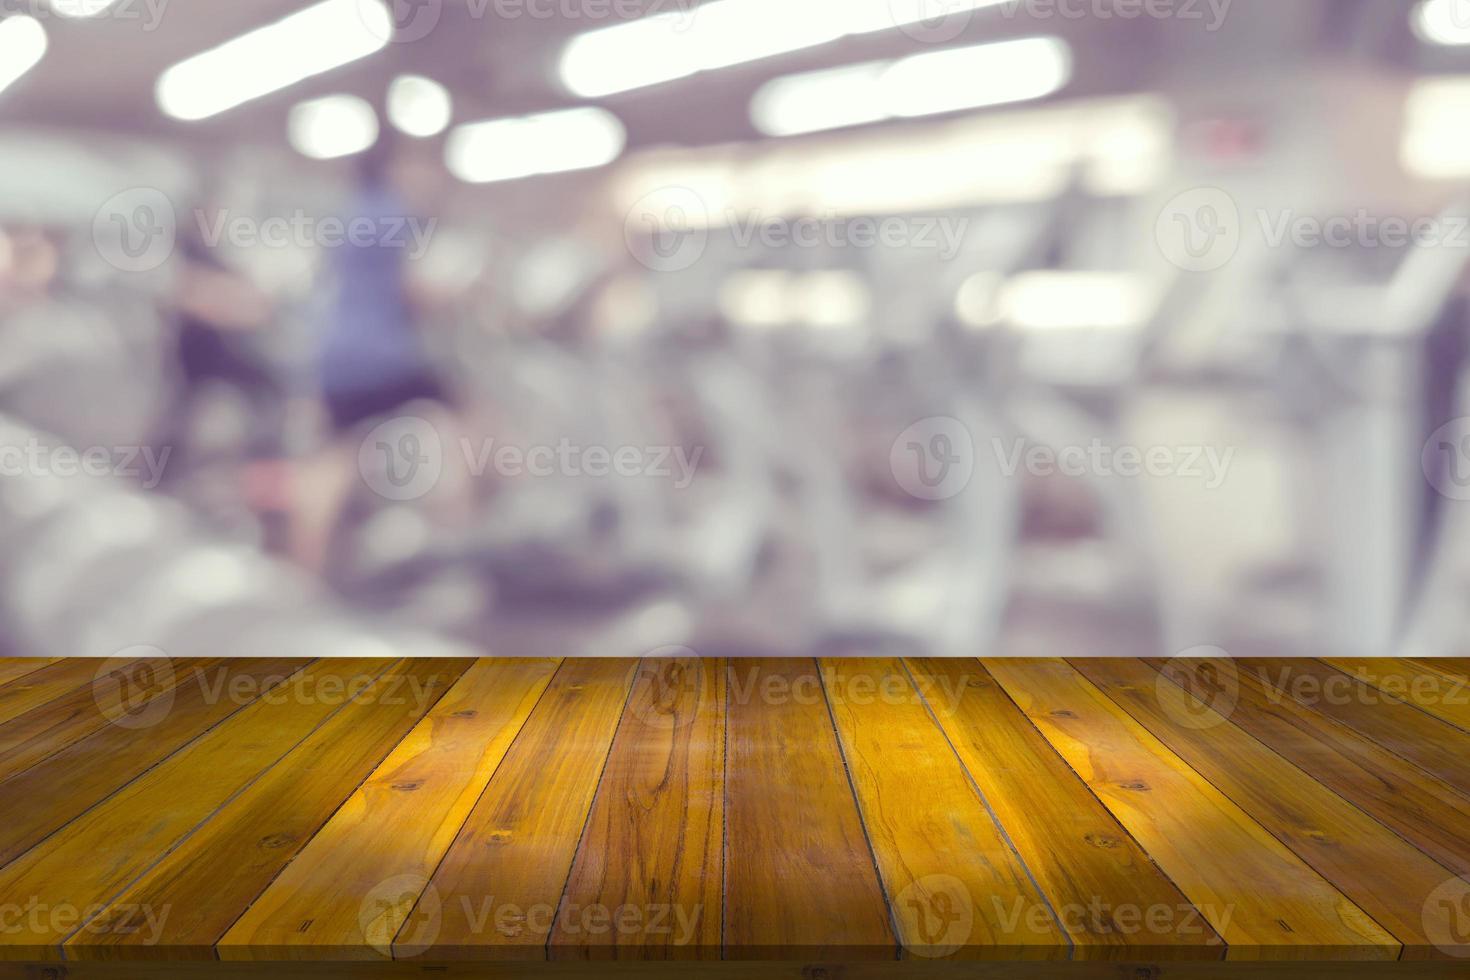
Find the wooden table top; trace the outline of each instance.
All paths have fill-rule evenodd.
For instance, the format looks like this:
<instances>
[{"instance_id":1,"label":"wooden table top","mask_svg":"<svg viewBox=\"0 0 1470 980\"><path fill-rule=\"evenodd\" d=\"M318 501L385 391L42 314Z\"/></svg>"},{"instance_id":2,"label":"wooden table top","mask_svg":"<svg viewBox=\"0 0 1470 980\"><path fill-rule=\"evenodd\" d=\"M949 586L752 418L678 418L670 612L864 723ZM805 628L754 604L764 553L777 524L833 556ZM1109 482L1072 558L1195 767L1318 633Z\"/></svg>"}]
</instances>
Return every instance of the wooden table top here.
<instances>
[{"instance_id":1,"label":"wooden table top","mask_svg":"<svg viewBox=\"0 0 1470 980\"><path fill-rule=\"evenodd\" d=\"M0 660L0 960L324 961L739 960L846 963L953 960L1186 963L1227 960L1382 960L1470 958L1470 799L1470 693L1464 661L1220 660L204 660Z\"/></svg>"}]
</instances>

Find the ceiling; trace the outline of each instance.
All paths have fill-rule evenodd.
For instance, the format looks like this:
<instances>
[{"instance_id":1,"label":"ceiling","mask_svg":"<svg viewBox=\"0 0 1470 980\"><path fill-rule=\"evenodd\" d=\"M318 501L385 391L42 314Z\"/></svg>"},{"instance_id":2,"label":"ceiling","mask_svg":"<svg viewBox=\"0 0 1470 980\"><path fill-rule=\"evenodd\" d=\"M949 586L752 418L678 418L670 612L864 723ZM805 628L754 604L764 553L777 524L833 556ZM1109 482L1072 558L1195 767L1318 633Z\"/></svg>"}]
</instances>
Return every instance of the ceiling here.
<instances>
[{"instance_id":1,"label":"ceiling","mask_svg":"<svg viewBox=\"0 0 1470 980\"><path fill-rule=\"evenodd\" d=\"M456 121L555 107L573 102L551 81L556 57L566 37L605 24L608 7L627 12L629 0L393 0L403 36L413 39L394 43L375 55L199 123L179 123L164 117L153 103L153 85L161 70L202 50L310 4L311 0L121 0L107 15L88 21L45 16L51 47L41 64L0 97L0 123L119 132L189 145L283 141L285 112L300 98L345 91L378 101L392 76L408 70L428 75L446 84L456 96ZM1065 96L1090 95L1207 83L1216 72L1253 71L1263 64L1288 63L1322 46L1361 47L1365 30L1378 55L1403 43L1385 29L1405 35L1403 8L1376 0L1212 0L1230 12L1221 30L1207 32L1197 23L1155 19L1033 17L1003 7L977 13L954 44L1045 32L1066 36L1075 50L1076 75ZM745 113L750 94L773 74L907 53L918 43L897 31L842 40L817 48L601 100L626 122L631 145L696 144L756 138ZM631 0L664 9L687 0ZM1171 0L1208 10L1211 0Z\"/></svg>"}]
</instances>

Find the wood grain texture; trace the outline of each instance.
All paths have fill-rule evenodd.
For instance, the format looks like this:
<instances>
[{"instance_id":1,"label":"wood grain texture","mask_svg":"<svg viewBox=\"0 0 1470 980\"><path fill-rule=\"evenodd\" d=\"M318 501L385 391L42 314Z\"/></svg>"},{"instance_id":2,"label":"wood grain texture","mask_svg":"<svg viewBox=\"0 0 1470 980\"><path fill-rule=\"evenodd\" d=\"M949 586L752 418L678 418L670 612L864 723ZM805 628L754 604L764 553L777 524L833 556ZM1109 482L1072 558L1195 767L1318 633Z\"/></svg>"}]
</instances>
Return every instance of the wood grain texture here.
<instances>
[{"instance_id":1,"label":"wood grain texture","mask_svg":"<svg viewBox=\"0 0 1470 980\"><path fill-rule=\"evenodd\" d=\"M1235 661L1240 669L1257 677L1273 697L1287 697L1342 724L1464 792L1470 792L1470 737L1454 726L1353 677L1351 670L1345 672L1320 661L1279 658L1245 658Z\"/></svg>"},{"instance_id":2,"label":"wood grain texture","mask_svg":"<svg viewBox=\"0 0 1470 980\"><path fill-rule=\"evenodd\" d=\"M888 910L836 738L814 660L740 660L730 663L726 782L726 830L730 844L725 862L724 943L728 955L754 959L803 958L832 961L894 958L897 948Z\"/></svg>"},{"instance_id":3,"label":"wood grain texture","mask_svg":"<svg viewBox=\"0 0 1470 980\"><path fill-rule=\"evenodd\" d=\"M1438 955L1430 936L1449 933L1451 909L1425 907L1430 897L1453 873L1379 822L1327 788L1203 702L1199 701L1141 660L1077 660L1073 666L1193 768L1374 919L1404 946L1404 958ZM1235 705L1222 703L1221 708L1232 713ZM1181 713L1178 706L1187 698L1190 702Z\"/></svg>"},{"instance_id":4,"label":"wood grain texture","mask_svg":"<svg viewBox=\"0 0 1470 980\"><path fill-rule=\"evenodd\" d=\"M1470 732L1470 686L1463 680L1411 660L1388 658L1324 658L1324 662L1393 697L1410 704L1466 732Z\"/></svg>"},{"instance_id":5,"label":"wood grain texture","mask_svg":"<svg viewBox=\"0 0 1470 980\"><path fill-rule=\"evenodd\" d=\"M109 674L128 665L126 660L112 661L88 658L62 660L34 670L23 670L20 675L0 689L0 723L8 722L52 700L75 691L90 692L100 669Z\"/></svg>"},{"instance_id":6,"label":"wood grain texture","mask_svg":"<svg viewBox=\"0 0 1470 980\"><path fill-rule=\"evenodd\" d=\"M1464 954L1468 951L1470 797L1462 780L1470 733L1391 692L1451 702L1464 674L1458 662L1343 662L1375 673L1371 685L1321 661L1291 661L1283 679L1272 662L1091 661L681 661L170 661L177 676L141 669L143 661L93 662L66 676L49 664L0 662L32 705L0 724L0 759L36 761L0 780L0 977L46 972L60 958L69 977L187 976L192 956L212 971L287 980L326 968L347 975L522 976L527 958L557 976L686 974L696 964L717 976L814 975L840 963L843 977L1027 975L1026 957L1072 957L1067 976L1221 977L1219 935L1231 960L1281 958L1293 965L1248 964L1258 976L1369 976L1382 958ZM1445 975L1443 962L1393 964L1403 976Z\"/></svg>"},{"instance_id":7,"label":"wood grain texture","mask_svg":"<svg viewBox=\"0 0 1470 980\"><path fill-rule=\"evenodd\" d=\"M1071 944L1030 877L897 660L830 660L822 662L824 686L862 815L905 953L923 958L1067 958Z\"/></svg>"},{"instance_id":8,"label":"wood grain texture","mask_svg":"<svg viewBox=\"0 0 1470 980\"><path fill-rule=\"evenodd\" d=\"M910 672L944 732L1059 917L1076 947L1074 958L1220 959L1224 953L1223 940L1202 917L1184 912L1191 904L1099 801L977 660L925 659L908 661Z\"/></svg>"},{"instance_id":9,"label":"wood grain texture","mask_svg":"<svg viewBox=\"0 0 1470 980\"><path fill-rule=\"evenodd\" d=\"M65 693L0 725L0 780L25 770L50 755L110 724L127 721L130 715L158 706L161 701L172 697L177 685L195 671L213 668L219 661L211 659L188 659L173 661L161 657L131 660L93 682Z\"/></svg>"},{"instance_id":10,"label":"wood grain texture","mask_svg":"<svg viewBox=\"0 0 1470 980\"><path fill-rule=\"evenodd\" d=\"M1068 664L1053 660L1021 661L984 659L986 668L1128 831L1143 846L1227 942L1229 959L1298 958L1395 959L1401 945L1369 916L1302 861Z\"/></svg>"},{"instance_id":11,"label":"wood grain texture","mask_svg":"<svg viewBox=\"0 0 1470 980\"><path fill-rule=\"evenodd\" d=\"M136 727L137 717L125 725L114 724L99 730L0 783L0 865L6 864L200 735L246 706L247 702L226 692L274 690L305 668L299 659L253 659L232 660L207 671L186 671L175 688L166 712L158 720L148 714L146 727Z\"/></svg>"},{"instance_id":12,"label":"wood grain texture","mask_svg":"<svg viewBox=\"0 0 1470 980\"><path fill-rule=\"evenodd\" d=\"M421 955L431 958L486 957L544 959L547 940L608 753L625 706L638 661L626 659L566 660L532 713L393 943L394 958Z\"/></svg>"},{"instance_id":13,"label":"wood grain texture","mask_svg":"<svg viewBox=\"0 0 1470 980\"><path fill-rule=\"evenodd\" d=\"M1187 962L1122 964L1099 961L1067 963L872 961L852 963L810 962L792 958L783 962L739 961L700 964L697 980L817 980L834 977L843 980L1459 980L1464 972L1453 972L1442 962L1305 962L1251 963ZM492 961L396 963L390 962L280 963L160 961L148 964L144 974L136 963L92 962L49 966L0 962L0 980L213 980L528 980L525 963ZM687 961L653 961L622 963L561 961L537 965L533 977L553 980L691 980Z\"/></svg>"},{"instance_id":14,"label":"wood grain texture","mask_svg":"<svg viewBox=\"0 0 1470 980\"><path fill-rule=\"evenodd\" d=\"M315 663L299 675L303 686L278 699L256 699L240 712L68 824L0 870L0 895L19 895L60 913L26 918L17 929L0 931L0 950L28 956L53 956L56 946L160 857L174 848L236 794L247 787L343 705L320 691L344 689L363 677L374 678L390 666L387 661L333 660ZM151 911L156 922L166 909L140 910L144 918ZM320 692L305 698L300 691Z\"/></svg>"},{"instance_id":15,"label":"wood grain texture","mask_svg":"<svg viewBox=\"0 0 1470 980\"><path fill-rule=\"evenodd\" d=\"M1231 678L1233 685L1231 721L1323 784L1400 834L1446 867L1460 874L1470 873L1470 797L1330 717L1310 709L1284 693L1270 691L1254 673L1239 669L1232 661L1219 662L1152 659L1145 662L1206 702L1230 690L1210 681L1209 670L1215 678Z\"/></svg>"},{"instance_id":16,"label":"wood grain texture","mask_svg":"<svg viewBox=\"0 0 1470 980\"><path fill-rule=\"evenodd\" d=\"M24 658L6 658L0 659L0 689L46 666L58 662L60 658L30 657Z\"/></svg>"},{"instance_id":17,"label":"wood grain texture","mask_svg":"<svg viewBox=\"0 0 1470 980\"><path fill-rule=\"evenodd\" d=\"M380 957L400 930L409 909L391 901L380 902L386 881L395 898L410 892L409 907L418 898L558 667L559 660L487 660L479 660L445 695L222 938L217 949L222 959L267 959Z\"/></svg>"},{"instance_id":18,"label":"wood grain texture","mask_svg":"<svg viewBox=\"0 0 1470 980\"><path fill-rule=\"evenodd\" d=\"M639 668L556 917L549 944L551 955L643 959L719 959L721 955L726 686L725 663L717 659L644 659Z\"/></svg>"},{"instance_id":19,"label":"wood grain texture","mask_svg":"<svg viewBox=\"0 0 1470 980\"><path fill-rule=\"evenodd\" d=\"M203 826L114 898L103 911L77 931L66 943L68 959L127 956L157 958L161 950L168 956L214 959L214 946L237 919L377 765L471 665L472 660L406 659L372 681L251 785L218 810ZM168 908L171 912L156 930L139 914L144 910Z\"/></svg>"}]
</instances>

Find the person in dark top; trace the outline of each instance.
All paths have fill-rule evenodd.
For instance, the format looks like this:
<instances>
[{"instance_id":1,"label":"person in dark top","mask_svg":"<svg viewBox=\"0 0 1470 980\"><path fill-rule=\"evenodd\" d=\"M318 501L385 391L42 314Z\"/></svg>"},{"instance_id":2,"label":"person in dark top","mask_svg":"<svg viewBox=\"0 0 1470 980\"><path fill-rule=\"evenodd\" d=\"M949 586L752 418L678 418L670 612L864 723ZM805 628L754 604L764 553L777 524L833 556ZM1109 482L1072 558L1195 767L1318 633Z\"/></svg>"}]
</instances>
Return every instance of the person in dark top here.
<instances>
[{"instance_id":1,"label":"person in dark top","mask_svg":"<svg viewBox=\"0 0 1470 980\"><path fill-rule=\"evenodd\" d=\"M412 405L417 415L431 414L441 432L451 429L452 400L433 367L418 325L420 300L413 295L408 273L409 251L406 235L388 233L409 218L409 204L395 185L392 169L394 148L386 134L357 160L357 185L346 221L359 223L366 218L378 232L367 239L349 240L332 251L333 296L315 355L314 372L332 432L332 445L302 467L293 549L299 561L312 570L324 570L331 538L358 473L358 452L363 436L379 423L406 413Z\"/></svg>"}]
</instances>

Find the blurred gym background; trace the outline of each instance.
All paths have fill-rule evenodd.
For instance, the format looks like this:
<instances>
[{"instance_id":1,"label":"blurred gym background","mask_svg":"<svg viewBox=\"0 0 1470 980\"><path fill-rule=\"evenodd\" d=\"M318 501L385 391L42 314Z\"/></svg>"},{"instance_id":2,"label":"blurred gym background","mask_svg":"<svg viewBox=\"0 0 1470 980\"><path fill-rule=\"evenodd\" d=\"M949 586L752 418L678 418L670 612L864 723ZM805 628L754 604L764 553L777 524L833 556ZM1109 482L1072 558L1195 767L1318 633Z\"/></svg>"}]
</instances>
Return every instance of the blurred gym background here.
<instances>
[{"instance_id":1,"label":"blurred gym background","mask_svg":"<svg viewBox=\"0 0 1470 980\"><path fill-rule=\"evenodd\" d=\"M173 656L479 650L499 655L828 654L896 649L942 655L1168 655L1217 647L1233 655L1457 654L1470 572L1462 558L1470 484L1463 275L1470 249L1470 0L107 0L0 0L0 631L10 655L111 655L151 647Z\"/></svg>"}]
</instances>

